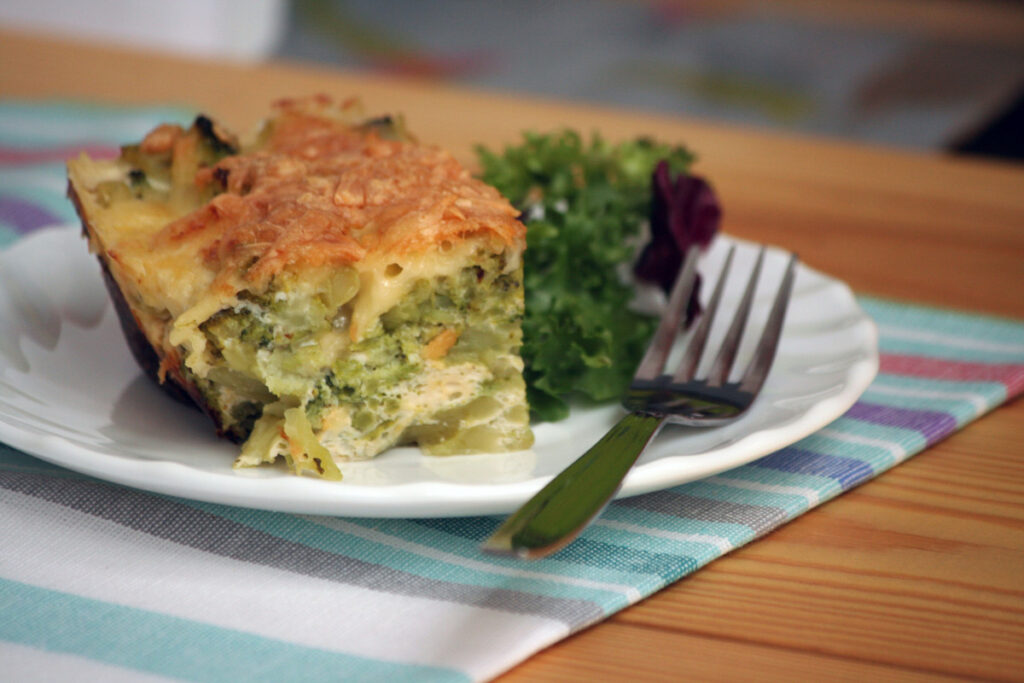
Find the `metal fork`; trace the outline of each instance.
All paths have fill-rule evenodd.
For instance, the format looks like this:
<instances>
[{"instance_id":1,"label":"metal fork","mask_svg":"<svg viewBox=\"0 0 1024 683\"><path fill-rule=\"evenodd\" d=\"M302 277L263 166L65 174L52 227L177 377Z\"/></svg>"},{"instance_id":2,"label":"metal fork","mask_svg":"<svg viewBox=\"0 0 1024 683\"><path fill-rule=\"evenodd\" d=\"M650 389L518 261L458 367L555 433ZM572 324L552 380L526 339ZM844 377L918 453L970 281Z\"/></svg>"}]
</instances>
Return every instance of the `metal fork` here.
<instances>
[{"instance_id":1,"label":"metal fork","mask_svg":"<svg viewBox=\"0 0 1024 683\"><path fill-rule=\"evenodd\" d=\"M623 406L630 411L595 445L550 482L499 527L481 546L487 552L530 559L548 556L573 540L600 512L613 497L631 467L666 422L695 427L717 426L739 418L753 403L765 381L774 358L794 280L797 256L791 255L751 361L738 381L728 381L751 309L766 250L761 249L737 309L708 374L699 380L696 376L729 274L736 246L731 247L707 307L699 319L674 373L668 375L665 368L696 280L697 249L691 249L672 290L666 311L629 387Z\"/></svg>"}]
</instances>

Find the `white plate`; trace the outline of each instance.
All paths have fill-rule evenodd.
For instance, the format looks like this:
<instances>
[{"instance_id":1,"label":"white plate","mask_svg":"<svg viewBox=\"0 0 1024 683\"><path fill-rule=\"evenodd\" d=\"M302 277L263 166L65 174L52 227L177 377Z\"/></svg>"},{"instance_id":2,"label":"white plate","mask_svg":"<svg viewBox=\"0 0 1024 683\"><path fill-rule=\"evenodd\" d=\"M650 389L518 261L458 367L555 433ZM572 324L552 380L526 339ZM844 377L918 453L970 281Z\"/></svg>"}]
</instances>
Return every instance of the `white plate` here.
<instances>
[{"instance_id":1,"label":"white plate","mask_svg":"<svg viewBox=\"0 0 1024 683\"><path fill-rule=\"evenodd\" d=\"M150 491L219 503L290 512L372 517L435 517L511 512L600 437L622 413L619 407L575 408L567 421L536 425L536 446L528 452L432 458L413 448L394 448L371 461L341 464L344 481L332 482L292 476L277 468L234 470L231 466L237 446L216 438L207 417L170 399L141 374L128 351L100 278L98 265L75 229L62 228L37 232L0 254L0 441L51 462L96 477ZM801 265L776 361L762 395L743 419L725 427L702 430L667 427L626 479L619 496L631 496L695 480L754 460L809 435L843 413L857 399L875 375L878 365L876 329L844 284ZM737 243L737 272L750 272L755 246L722 237L701 261L701 272L711 276L719 270L728 243ZM783 268L784 254L769 251L753 323L756 330ZM739 297L738 288L726 290L725 308ZM739 363L749 356L749 343L741 346Z\"/></svg>"}]
</instances>

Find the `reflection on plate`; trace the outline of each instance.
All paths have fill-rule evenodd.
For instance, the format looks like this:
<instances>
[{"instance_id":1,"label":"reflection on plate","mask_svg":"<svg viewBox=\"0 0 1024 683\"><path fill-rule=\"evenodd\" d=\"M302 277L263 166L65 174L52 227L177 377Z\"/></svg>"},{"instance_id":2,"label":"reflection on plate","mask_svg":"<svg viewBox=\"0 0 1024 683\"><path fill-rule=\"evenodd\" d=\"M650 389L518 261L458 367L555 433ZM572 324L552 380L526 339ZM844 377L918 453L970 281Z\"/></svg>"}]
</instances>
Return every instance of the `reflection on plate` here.
<instances>
[{"instance_id":1,"label":"reflection on plate","mask_svg":"<svg viewBox=\"0 0 1024 683\"><path fill-rule=\"evenodd\" d=\"M430 517L511 512L604 433L622 413L618 407L576 408L567 421L536 425L536 446L529 452L439 458L424 456L415 448L396 448L366 462L342 463L343 483L291 476L276 468L235 471L231 466L237 446L217 439L206 416L171 400L141 375L124 343L94 261L74 229L64 228L38 232L0 254L0 441L73 470L142 489L206 501L289 512L372 517ZM744 418L726 427L698 430L667 426L625 481L620 495L628 496L676 485L744 464L794 442L837 418L858 398L878 370L876 330L843 283L800 266L775 366L758 401ZM711 276L721 267L727 244L737 244L738 272L750 271L756 246L721 237L701 261L701 272ZM757 331L781 273L785 256L772 250L767 258L752 326ZM723 311L740 296L732 289L726 291ZM752 343L743 342L738 367L749 355Z\"/></svg>"}]
</instances>

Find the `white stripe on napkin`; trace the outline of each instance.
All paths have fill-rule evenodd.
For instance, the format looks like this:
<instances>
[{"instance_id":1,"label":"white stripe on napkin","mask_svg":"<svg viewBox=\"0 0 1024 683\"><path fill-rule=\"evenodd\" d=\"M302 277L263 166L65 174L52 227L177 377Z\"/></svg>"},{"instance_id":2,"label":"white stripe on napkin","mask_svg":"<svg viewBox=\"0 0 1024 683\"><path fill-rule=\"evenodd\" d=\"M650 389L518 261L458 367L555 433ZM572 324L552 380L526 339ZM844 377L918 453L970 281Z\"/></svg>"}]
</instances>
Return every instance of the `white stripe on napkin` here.
<instances>
[{"instance_id":1,"label":"white stripe on napkin","mask_svg":"<svg viewBox=\"0 0 1024 683\"><path fill-rule=\"evenodd\" d=\"M0 642L0 660L3 680L21 683L52 683L56 681L94 681L106 683L168 683L178 679L172 679L146 672L123 668L80 656L50 651L8 642Z\"/></svg>"},{"instance_id":2,"label":"white stripe on napkin","mask_svg":"<svg viewBox=\"0 0 1024 683\"><path fill-rule=\"evenodd\" d=\"M864 445L880 448L887 451L898 461L903 460L907 455L907 450L901 446L889 440L864 436L856 434L844 432L830 427L826 427L818 431L816 436L853 444Z\"/></svg>"},{"instance_id":3,"label":"white stripe on napkin","mask_svg":"<svg viewBox=\"0 0 1024 683\"><path fill-rule=\"evenodd\" d=\"M592 525L617 529L634 533L670 539L675 541L705 543L715 546L722 552L727 552L734 547L726 537L703 534L683 533L623 522L600 517L594 521Z\"/></svg>"},{"instance_id":4,"label":"white stripe on napkin","mask_svg":"<svg viewBox=\"0 0 1024 683\"><path fill-rule=\"evenodd\" d=\"M899 387L876 382L867 390L866 394L877 394L932 399L966 400L973 406L978 413L986 412L989 404L985 397L977 392L961 391L946 391L942 390L907 387Z\"/></svg>"},{"instance_id":5,"label":"white stripe on napkin","mask_svg":"<svg viewBox=\"0 0 1024 683\"><path fill-rule=\"evenodd\" d=\"M819 493L813 489L805 487L770 484L722 476L713 476L706 479L708 483L724 485L729 487L768 492L786 495L794 495L803 497L812 507L820 502Z\"/></svg>"}]
</instances>

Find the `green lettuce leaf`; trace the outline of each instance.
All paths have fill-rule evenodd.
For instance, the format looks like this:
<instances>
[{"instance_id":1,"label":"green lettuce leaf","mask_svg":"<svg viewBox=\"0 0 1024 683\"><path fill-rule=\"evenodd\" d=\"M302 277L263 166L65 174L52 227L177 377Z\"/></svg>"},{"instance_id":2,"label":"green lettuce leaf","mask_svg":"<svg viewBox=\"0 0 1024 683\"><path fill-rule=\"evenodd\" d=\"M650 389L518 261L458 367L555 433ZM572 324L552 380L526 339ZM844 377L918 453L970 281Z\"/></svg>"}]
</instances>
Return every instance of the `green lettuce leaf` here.
<instances>
[{"instance_id":1,"label":"green lettuce leaf","mask_svg":"<svg viewBox=\"0 0 1024 683\"><path fill-rule=\"evenodd\" d=\"M591 401L615 400L623 395L657 321L628 309L634 290L619 277L634 261L652 205L652 174L662 160L673 174L686 172L694 158L685 148L643 139L611 144L595 134L588 141L570 129L547 134L526 133L521 143L497 153L482 147L476 149L484 181L496 187L519 208L528 227L524 279L526 303L523 350L528 397L535 419L559 420L569 416L568 398L572 396Z\"/></svg>"}]
</instances>

